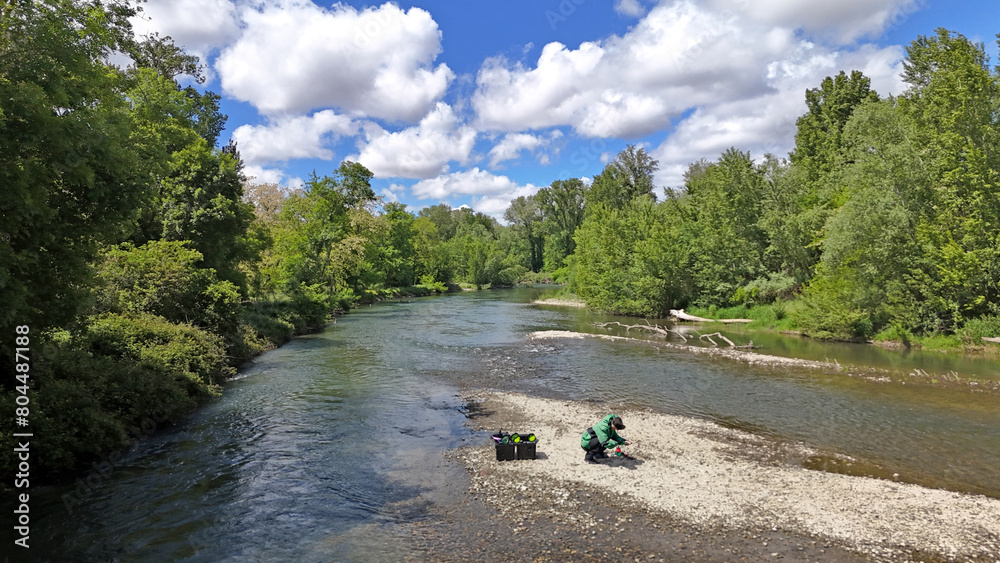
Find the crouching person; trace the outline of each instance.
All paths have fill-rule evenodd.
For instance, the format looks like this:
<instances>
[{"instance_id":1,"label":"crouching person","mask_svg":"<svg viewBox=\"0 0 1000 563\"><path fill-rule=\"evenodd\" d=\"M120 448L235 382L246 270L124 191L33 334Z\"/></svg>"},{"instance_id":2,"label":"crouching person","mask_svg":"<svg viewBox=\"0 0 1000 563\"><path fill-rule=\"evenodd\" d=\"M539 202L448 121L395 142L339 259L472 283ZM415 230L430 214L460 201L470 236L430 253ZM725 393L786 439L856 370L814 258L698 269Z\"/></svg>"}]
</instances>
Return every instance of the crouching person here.
<instances>
[{"instance_id":1,"label":"crouching person","mask_svg":"<svg viewBox=\"0 0 1000 563\"><path fill-rule=\"evenodd\" d=\"M620 436L616 431L625 429L625 425L619 416L611 414L606 416L584 432L581 438L581 447L586 451L585 461L589 463L597 463L597 459L608 458L604 450L618 445L629 445L629 442Z\"/></svg>"}]
</instances>

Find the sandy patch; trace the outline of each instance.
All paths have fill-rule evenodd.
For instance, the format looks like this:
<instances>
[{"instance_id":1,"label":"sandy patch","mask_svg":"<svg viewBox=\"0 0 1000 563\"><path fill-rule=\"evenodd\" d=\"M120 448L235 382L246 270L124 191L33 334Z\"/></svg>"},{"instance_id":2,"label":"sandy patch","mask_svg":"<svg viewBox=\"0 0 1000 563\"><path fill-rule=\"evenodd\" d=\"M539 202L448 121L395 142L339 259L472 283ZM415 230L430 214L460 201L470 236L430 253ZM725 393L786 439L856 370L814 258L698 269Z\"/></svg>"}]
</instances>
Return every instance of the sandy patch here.
<instances>
[{"instance_id":1,"label":"sandy patch","mask_svg":"<svg viewBox=\"0 0 1000 563\"><path fill-rule=\"evenodd\" d=\"M565 299L552 298L550 299L542 299L534 301L533 304L539 305L571 307L578 308L586 308L586 304L583 300Z\"/></svg>"},{"instance_id":2,"label":"sandy patch","mask_svg":"<svg viewBox=\"0 0 1000 563\"><path fill-rule=\"evenodd\" d=\"M692 353L708 355L741 361L752 365L775 366L791 366L816 369L840 371L842 367L836 363L814 361L762 354L749 351L729 348L695 346L659 341L654 341L610 335L592 334L568 331L549 330L532 332L528 335L528 339L562 339L569 338L573 339L590 338L656 344L654 345L684 350Z\"/></svg>"},{"instance_id":3,"label":"sandy patch","mask_svg":"<svg viewBox=\"0 0 1000 563\"><path fill-rule=\"evenodd\" d=\"M491 443L470 447L459 454L473 478L472 493L508 489L511 482L535 484L517 491L531 501L520 508L558 514L561 503L569 503L574 491L599 490L611 494L625 514L649 511L703 529L748 530L777 530L829 541L880 561L906 561L925 558L964 561L1000 561L1000 500L883 480L813 471L783 462L770 461L766 451L774 445L757 436L701 420L595 404L549 400L518 394L482 392L466 398L478 409L493 414L480 420L490 431L500 427L533 432L539 436L538 459L497 463ZM622 434L634 443L625 449L638 458L635 462L615 457L596 465L584 463L579 441L582 430L610 411L622 415L628 427Z\"/></svg>"}]
</instances>

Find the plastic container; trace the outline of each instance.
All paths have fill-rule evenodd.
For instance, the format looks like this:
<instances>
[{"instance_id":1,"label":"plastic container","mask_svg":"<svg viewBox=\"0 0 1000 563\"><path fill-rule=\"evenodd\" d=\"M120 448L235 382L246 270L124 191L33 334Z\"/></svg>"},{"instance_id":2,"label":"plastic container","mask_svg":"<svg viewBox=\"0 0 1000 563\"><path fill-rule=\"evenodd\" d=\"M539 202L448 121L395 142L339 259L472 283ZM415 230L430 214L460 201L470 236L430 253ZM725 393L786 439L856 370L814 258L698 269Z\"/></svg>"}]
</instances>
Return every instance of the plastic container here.
<instances>
[{"instance_id":1,"label":"plastic container","mask_svg":"<svg viewBox=\"0 0 1000 563\"><path fill-rule=\"evenodd\" d=\"M516 459L516 445L512 443L497 443L495 447L496 449L496 457L497 461L504 461Z\"/></svg>"},{"instance_id":2,"label":"plastic container","mask_svg":"<svg viewBox=\"0 0 1000 563\"><path fill-rule=\"evenodd\" d=\"M520 460L531 459L536 459L536 452L537 440L533 441L524 441L514 444L516 449L516 459Z\"/></svg>"}]
</instances>

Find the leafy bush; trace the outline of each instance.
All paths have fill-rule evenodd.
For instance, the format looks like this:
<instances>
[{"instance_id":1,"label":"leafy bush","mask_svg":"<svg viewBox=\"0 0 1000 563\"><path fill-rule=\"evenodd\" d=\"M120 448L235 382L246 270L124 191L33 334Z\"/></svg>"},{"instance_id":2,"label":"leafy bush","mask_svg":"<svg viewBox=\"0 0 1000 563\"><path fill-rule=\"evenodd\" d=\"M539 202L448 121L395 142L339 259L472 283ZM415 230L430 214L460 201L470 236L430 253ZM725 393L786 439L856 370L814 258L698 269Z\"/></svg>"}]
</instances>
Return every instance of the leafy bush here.
<instances>
[{"instance_id":1,"label":"leafy bush","mask_svg":"<svg viewBox=\"0 0 1000 563\"><path fill-rule=\"evenodd\" d=\"M495 273L490 280L491 286L510 286L517 282L524 275L527 270L524 266L518 265L504 268Z\"/></svg>"},{"instance_id":2,"label":"leafy bush","mask_svg":"<svg viewBox=\"0 0 1000 563\"><path fill-rule=\"evenodd\" d=\"M792 313L794 322L806 333L813 337L846 340L868 339L873 333L874 325L868 314L853 307L848 299L843 297L843 288L835 281L818 278L806 289L800 302L800 307Z\"/></svg>"},{"instance_id":3,"label":"leafy bush","mask_svg":"<svg viewBox=\"0 0 1000 563\"><path fill-rule=\"evenodd\" d=\"M202 257L201 253L188 247L188 241L151 241L138 248L128 243L106 250L97 265L97 274L101 283L95 294L97 311L135 315L152 314L176 323L191 323L210 330L230 341L234 341L239 326L241 310L239 289L230 281L219 281L214 270L199 267Z\"/></svg>"},{"instance_id":4,"label":"leafy bush","mask_svg":"<svg viewBox=\"0 0 1000 563\"><path fill-rule=\"evenodd\" d=\"M737 288L730 301L735 304L741 304L751 307L758 305L771 303L791 297L798 288L798 284L792 277L780 272L770 274L765 278L758 278L741 287Z\"/></svg>"},{"instance_id":5,"label":"leafy bush","mask_svg":"<svg viewBox=\"0 0 1000 563\"><path fill-rule=\"evenodd\" d=\"M81 334L60 333L38 339L31 380L32 405L31 420L35 432L46 437L38 443L39 474L50 474L83 466L113 450L126 448L140 434L132 430L148 421L163 422L177 418L217 392L219 382L234 371L226 365L221 340L216 336L190 325L176 325L158 317L147 316L136 318L107 314L90 320ZM0 390L0 404L13 413L15 393ZM0 461L0 470L12 469L13 458L9 456Z\"/></svg>"},{"instance_id":6,"label":"leafy bush","mask_svg":"<svg viewBox=\"0 0 1000 563\"><path fill-rule=\"evenodd\" d=\"M244 322L251 327L256 334L268 342L270 346L276 347L288 342L294 335L296 331L296 325L276 312L277 307L269 306L266 311L259 308L248 309L244 314Z\"/></svg>"},{"instance_id":7,"label":"leafy bush","mask_svg":"<svg viewBox=\"0 0 1000 563\"><path fill-rule=\"evenodd\" d=\"M897 323L893 323L875 335L872 339L877 342L900 342L907 348L911 347L913 343L914 335L905 327Z\"/></svg>"},{"instance_id":8,"label":"leafy bush","mask_svg":"<svg viewBox=\"0 0 1000 563\"><path fill-rule=\"evenodd\" d=\"M1000 337L1000 315L993 315L969 320L956 333L966 344L978 344L982 343L981 338L986 337Z\"/></svg>"},{"instance_id":9,"label":"leafy bush","mask_svg":"<svg viewBox=\"0 0 1000 563\"><path fill-rule=\"evenodd\" d=\"M107 313L93 319L79 339L81 346L93 354L126 361L149 364L163 368L166 372L187 378L193 385L188 388L192 395L216 394L220 383L236 372L227 363L223 343L219 337L191 325L178 325L159 317L149 315L129 317Z\"/></svg>"},{"instance_id":10,"label":"leafy bush","mask_svg":"<svg viewBox=\"0 0 1000 563\"><path fill-rule=\"evenodd\" d=\"M307 285L303 281L291 295L291 303L293 307L294 313L301 323L296 326L300 328L324 326L330 314L332 300L330 295L326 293L324 288L321 284Z\"/></svg>"}]
</instances>

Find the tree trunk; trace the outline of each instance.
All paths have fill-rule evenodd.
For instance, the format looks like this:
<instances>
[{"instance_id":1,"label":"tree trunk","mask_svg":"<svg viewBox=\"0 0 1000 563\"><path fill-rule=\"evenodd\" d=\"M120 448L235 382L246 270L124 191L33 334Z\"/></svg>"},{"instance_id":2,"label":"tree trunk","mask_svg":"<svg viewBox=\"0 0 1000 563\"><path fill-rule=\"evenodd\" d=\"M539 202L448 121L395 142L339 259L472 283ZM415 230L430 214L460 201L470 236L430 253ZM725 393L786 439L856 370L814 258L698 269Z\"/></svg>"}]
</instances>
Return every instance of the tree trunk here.
<instances>
[{"instance_id":1,"label":"tree trunk","mask_svg":"<svg viewBox=\"0 0 1000 563\"><path fill-rule=\"evenodd\" d=\"M678 310L670 310L670 315L680 321L701 322L719 322L727 324L740 323L748 323L752 322L752 319L710 319L696 316L685 313L683 309Z\"/></svg>"}]
</instances>

